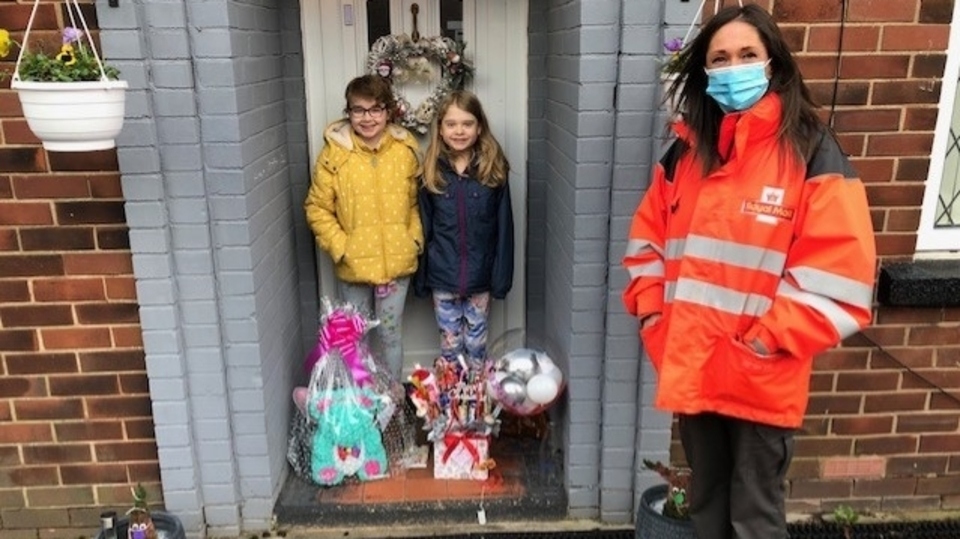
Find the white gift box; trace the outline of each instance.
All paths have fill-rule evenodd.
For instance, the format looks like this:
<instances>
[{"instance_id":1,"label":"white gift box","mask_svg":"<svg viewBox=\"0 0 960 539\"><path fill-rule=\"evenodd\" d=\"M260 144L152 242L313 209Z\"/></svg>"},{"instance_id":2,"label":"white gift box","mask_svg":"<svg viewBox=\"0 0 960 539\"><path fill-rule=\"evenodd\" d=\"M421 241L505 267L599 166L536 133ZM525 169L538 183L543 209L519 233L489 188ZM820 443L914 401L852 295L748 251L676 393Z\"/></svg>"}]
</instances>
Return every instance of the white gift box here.
<instances>
[{"instance_id":1,"label":"white gift box","mask_svg":"<svg viewBox=\"0 0 960 539\"><path fill-rule=\"evenodd\" d=\"M474 480L482 481L488 479L489 443L489 436L468 433L448 433L434 442L434 478L443 479Z\"/></svg>"}]
</instances>

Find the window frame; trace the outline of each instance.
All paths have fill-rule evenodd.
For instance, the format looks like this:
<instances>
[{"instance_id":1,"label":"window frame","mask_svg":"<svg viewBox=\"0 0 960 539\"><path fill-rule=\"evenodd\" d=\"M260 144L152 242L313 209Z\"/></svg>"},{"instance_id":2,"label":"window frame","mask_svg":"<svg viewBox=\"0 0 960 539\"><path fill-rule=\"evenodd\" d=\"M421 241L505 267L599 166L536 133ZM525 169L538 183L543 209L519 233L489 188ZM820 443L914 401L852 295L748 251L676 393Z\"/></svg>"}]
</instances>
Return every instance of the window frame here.
<instances>
[{"instance_id":1,"label":"window frame","mask_svg":"<svg viewBox=\"0 0 960 539\"><path fill-rule=\"evenodd\" d=\"M917 259L947 254L951 257L960 257L960 226L945 228L938 228L934 226L939 204L939 197L946 159L946 151L951 139L950 133L954 115L959 112L954 109L960 106L960 102L957 98L958 84L960 80L960 1L954 5L943 77L941 83L941 92L927 178L924 184L924 192L915 250Z\"/></svg>"}]
</instances>

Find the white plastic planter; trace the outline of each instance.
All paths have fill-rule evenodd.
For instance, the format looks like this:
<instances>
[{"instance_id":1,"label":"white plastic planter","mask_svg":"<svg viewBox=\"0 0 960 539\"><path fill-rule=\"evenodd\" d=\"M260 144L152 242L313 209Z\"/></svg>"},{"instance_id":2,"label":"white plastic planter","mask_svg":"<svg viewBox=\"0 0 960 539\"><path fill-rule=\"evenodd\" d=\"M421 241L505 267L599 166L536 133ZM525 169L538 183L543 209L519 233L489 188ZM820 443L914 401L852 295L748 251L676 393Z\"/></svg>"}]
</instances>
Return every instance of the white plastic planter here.
<instances>
[{"instance_id":1,"label":"white plastic planter","mask_svg":"<svg viewBox=\"0 0 960 539\"><path fill-rule=\"evenodd\" d=\"M31 131L42 141L43 147L49 151L70 152L79 152L109 149L115 147L115 139L121 130L124 122L126 81L64 82L40 82L11 80L11 88L17 92L25 118Z\"/></svg>"}]
</instances>

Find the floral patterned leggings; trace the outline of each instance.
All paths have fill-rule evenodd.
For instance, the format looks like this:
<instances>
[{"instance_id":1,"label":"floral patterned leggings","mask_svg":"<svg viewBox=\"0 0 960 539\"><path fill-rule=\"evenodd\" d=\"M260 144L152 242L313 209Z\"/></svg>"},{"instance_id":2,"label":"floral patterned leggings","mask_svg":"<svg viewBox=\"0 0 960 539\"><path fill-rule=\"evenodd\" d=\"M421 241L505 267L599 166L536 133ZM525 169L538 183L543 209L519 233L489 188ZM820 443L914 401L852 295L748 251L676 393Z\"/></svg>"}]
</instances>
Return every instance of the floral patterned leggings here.
<instances>
[{"instance_id":1,"label":"floral patterned leggings","mask_svg":"<svg viewBox=\"0 0 960 539\"><path fill-rule=\"evenodd\" d=\"M362 312L371 314L380 322L377 329L381 350L379 355L388 367L396 380L402 380L403 359L402 336L402 319L410 278L403 277L382 285L371 285L339 281L338 286L341 299L352 304Z\"/></svg>"},{"instance_id":2,"label":"floral patterned leggings","mask_svg":"<svg viewBox=\"0 0 960 539\"><path fill-rule=\"evenodd\" d=\"M464 354L472 365L477 366L485 360L488 329L487 321L490 307L490 294L487 292L464 296L450 292L434 291L432 296L435 314L439 329L441 354L445 359L452 360L459 354Z\"/></svg>"}]
</instances>

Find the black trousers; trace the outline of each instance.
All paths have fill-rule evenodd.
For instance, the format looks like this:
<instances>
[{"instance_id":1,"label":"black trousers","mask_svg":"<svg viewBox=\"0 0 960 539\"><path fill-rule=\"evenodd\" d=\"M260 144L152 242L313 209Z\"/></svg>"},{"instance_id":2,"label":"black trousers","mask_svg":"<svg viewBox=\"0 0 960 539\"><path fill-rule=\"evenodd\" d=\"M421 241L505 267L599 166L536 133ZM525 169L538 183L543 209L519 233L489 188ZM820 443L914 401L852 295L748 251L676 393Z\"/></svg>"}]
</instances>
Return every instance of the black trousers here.
<instances>
[{"instance_id":1,"label":"black trousers","mask_svg":"<svg viewBox=\"0 0 960 539\"><path fill-rule=\"evenodd\" d=\"M787 539L784 483L785 475L793 454L793 430L770 426L711 413L680 415L679 422L681 441L692 473L689 496L691 516L699 539Z\"/></svg>"}]
</instances>

